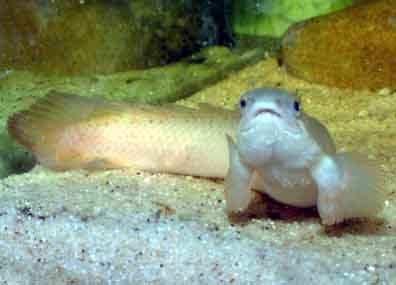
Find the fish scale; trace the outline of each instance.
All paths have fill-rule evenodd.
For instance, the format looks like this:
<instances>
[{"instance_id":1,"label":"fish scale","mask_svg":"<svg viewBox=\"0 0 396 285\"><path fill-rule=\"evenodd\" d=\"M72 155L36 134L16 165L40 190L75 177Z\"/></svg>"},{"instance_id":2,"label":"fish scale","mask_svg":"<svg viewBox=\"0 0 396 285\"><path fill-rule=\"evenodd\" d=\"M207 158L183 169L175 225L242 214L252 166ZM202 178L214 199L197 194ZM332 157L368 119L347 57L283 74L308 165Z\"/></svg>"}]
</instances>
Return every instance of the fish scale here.
<instances>
[{"instance_id":1,"label":"fish scale","mask_svg":"<svg viewBox=\"0 0 396 285\"><path fill-rule=\"evenodd\" d=\"M208 177L225 177L225 191L227 212L231 214L248 208L253 198L251 188L267 194L279 202L299 207L317 206L323 224L335 224L349 218L373 216L384 207L383 177L379 167L361 155L347 152L336 153L335 145L327 129L319 121L303 112L297 97L281 89L262 88L249 91L241 97L241 114L203 105L196 109L172 105L158 106L138 105L111 101L98 97L83 97L71 94L52 92L32 105L28 110L14 114L8 121L8 131L16 140L34 153L40 163L51 169L62 170L81 168L90 169L125 168ZM237 139L235 145L232 138Z\"/></svg>"},{"instance_id":2,"label":"fish scale","mask_svg":"<svg viewBox=\"0 0 396 285\"><path fill-rule=\"evenodd\" d=\"M224 177L228 167L228 152L225 134L234 135L237 128L239 115L235 112L204 106L199 109L195 109L174 105L154 106L115 102L96 97L85 97L52 91L45 97L40 99L26 111L19 112L9 119L8 128L11 135L36 154L39 162L49 168L56 170L76 169L131 168L156 172L165 172L210 177Z\"/></svg>"}]
</instances>

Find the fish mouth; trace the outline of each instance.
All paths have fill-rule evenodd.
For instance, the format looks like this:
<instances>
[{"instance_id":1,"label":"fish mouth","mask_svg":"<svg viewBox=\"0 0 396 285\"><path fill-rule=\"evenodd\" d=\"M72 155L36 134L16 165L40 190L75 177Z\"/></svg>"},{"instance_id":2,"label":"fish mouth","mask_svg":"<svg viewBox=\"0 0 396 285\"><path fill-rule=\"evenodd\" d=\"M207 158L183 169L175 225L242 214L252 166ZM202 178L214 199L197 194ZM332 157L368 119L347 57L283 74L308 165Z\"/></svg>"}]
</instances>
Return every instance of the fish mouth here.
<instances>
[{"instance_id":1,"label":"fish mouth","mask_svg":"<svg viewBox=\"0 0 396 285\"><path fill-rule=\"evenodd\" d=\"M263 114L268 114L275 117L280 118L282 118L281 114L274 110L275 109L267 108L260 108L254 112L252 119L252 124L248 124L246 125L242 128L239 130L243 133L245 133L256 130L257 128L257 123L254 123L254 119L258 117Z\"/></svg>"},{"instance_id":2,"label":"fish mouth","mask_svg":"<svg viewBox=\"0 0 396 285\"><path fill-rule=\"evenodd\" d=\"M258 109L254 114L254 117L256 117L262 114L270 114L275 116L281 118L281 117L280 113L277 112L272 109L268 108L260 108L262 109Z\"/></svg>"}]
</instances>

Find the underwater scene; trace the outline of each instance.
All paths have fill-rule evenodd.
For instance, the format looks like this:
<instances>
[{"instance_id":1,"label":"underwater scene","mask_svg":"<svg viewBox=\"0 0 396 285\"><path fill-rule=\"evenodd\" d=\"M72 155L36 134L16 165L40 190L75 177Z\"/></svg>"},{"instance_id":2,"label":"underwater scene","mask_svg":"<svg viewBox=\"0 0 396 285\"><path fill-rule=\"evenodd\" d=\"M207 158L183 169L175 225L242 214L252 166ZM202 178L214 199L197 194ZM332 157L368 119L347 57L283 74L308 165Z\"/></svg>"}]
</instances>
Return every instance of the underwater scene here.
<instances>
[{"instance_id":1,"label":"underwater scene","mask_svg":"<svg viewBox=\"0 0 396 285\"><path fill-rule=\"evenodd\" d=\"M0 284L396 284L396 2L391 0L25 0L0 0Z\"/></svg>"}]
</instances>

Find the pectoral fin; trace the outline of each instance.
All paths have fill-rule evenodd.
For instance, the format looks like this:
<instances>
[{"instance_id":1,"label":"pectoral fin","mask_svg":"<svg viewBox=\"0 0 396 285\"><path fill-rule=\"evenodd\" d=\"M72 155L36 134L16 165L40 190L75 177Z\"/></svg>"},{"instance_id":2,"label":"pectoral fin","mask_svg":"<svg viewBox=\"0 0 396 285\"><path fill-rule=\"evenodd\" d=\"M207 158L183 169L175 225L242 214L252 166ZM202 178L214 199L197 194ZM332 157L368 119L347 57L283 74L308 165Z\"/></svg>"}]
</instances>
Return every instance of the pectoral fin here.
<instances>
[{"instance_id":1,"label":"pectoral fin","mask_svg":"<svg viewBox=\"0 0 396 285\"><path fill-rule=\"evenodd\" d=\"M253 196L251 190L252 170L247 167L241 160L237 149L231 137L227 135L227 139L229 148L229 167L228 172L225 178L225 192L227 213L231 213L245 210L249 205Z\"/></svg>"},{"instance_id":2,"label":"pectoral fin","mask_svg":"<svg viewBox=\"0 0 396 285\"><path fill-rule=\"evenodd\" d=\"M312 175L318 186L318 196L317 207L321 218L324 224L332 225L341 222L346 219L350 218L369 217L374 215L382 209L384 204L383 177L379 168L372 162L358 154L350 153L343 153L332 156L324 155L312 169Z\"/></svg>"}]
</instances>

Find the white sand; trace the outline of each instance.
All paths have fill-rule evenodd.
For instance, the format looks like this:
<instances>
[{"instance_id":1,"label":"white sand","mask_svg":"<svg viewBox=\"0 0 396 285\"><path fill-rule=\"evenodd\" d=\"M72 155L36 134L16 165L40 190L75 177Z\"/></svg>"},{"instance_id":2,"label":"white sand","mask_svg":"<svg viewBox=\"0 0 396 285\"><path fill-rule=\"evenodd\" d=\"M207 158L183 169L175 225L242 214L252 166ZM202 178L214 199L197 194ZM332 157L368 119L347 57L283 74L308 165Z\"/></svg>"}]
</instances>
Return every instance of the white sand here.
<instances>
[{"instance_id":1,"label":"white sand","mask_svg":"<svg viewBox=\"0 0 396 285\"><path fill-rule=\"evenodd\" d=\"M253 87L277 85L301 93L306 111L320 118L330 129L340 148L359 150L379 160L386 176L387 206L378 217L364 221L351 221L335 227L324 228L314 210L298 210L282 206L266 199L261 206L258 216L235 225L224 215L223 182L174 175L139 173L123 170L90 173L81 171L54 173L38 167L29 173L0 180L0 282L7 284L394 284L396 277L396 167L394 154L396 149L396 119L395 115L396 95L388 92L384 95L367 92L351 92L317 86L291 78L276 66L275 61L269 60L248 68L226 80L197 94L181 104L192 104L203 101L218 105L230 106L236 103L241 92Z\"/></svg>"}]
</instances>

